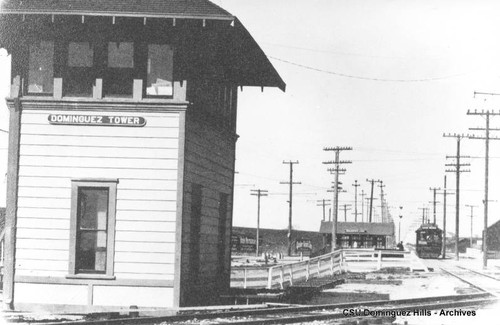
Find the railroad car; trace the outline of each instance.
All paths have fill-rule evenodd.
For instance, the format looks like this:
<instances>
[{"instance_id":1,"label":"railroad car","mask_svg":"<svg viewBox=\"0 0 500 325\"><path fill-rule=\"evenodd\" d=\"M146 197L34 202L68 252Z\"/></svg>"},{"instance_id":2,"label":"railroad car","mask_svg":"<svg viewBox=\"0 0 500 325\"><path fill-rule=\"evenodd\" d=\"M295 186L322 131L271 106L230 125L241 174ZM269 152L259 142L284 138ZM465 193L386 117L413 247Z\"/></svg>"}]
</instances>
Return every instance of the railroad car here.
<instances>
[{"instance_id":1,"label":"railroad car","mask_svg":"<svg viewBox=\"0 0 500 325\"><path fill-rule=\"evenodd\" d=\"M442 230L434 224L422 224L420 228L416 230L416 251L417 255L421 258L437 258L441 255L442 243Z\"/></svg>"}]
</instances>

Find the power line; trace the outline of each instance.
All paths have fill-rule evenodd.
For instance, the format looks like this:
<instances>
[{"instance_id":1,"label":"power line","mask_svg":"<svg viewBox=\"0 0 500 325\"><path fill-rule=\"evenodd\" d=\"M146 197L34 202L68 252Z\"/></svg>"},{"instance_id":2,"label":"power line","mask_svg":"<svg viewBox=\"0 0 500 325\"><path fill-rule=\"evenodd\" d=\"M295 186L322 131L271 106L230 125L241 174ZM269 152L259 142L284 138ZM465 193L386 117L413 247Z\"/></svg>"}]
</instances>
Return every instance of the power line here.
<instances>
[{"instance_id":1,"label":"power line","mask_svg":"<svg viewBox=\"0 0 500 325\"><path fill-rule=\"evenodd\" d=\"M370 77L358 76L320 69L282 59L271 56L268 56L268 58L296 66L306 69L310 70L315 71L347 78L362 80L374 81L385 82L420 82L437 81L442 80L459 77L465 75L464 73L460 74L453 75L440 77L427 78L417 79L396 79L374 78Z\"/></svg>"}]
</instances>

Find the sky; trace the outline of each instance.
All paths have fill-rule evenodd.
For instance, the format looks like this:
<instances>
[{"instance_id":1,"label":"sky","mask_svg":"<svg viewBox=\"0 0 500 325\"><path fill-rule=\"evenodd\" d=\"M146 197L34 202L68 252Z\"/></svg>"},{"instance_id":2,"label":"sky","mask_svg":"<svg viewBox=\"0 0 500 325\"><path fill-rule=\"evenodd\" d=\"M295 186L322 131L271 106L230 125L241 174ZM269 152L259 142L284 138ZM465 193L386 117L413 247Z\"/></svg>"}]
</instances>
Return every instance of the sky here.
<instances>
[{"instance_id":1,"label":"sky","mask_svg":"<svg viewBox=\"0 0 500 325\"><path fill-rule=\"evenodd\" d=\"M360 184L359 193L371 191L367 179L382 180L392 216L397 219L400 213L402 237L413 242L413 230L421 222L421 207L429 207L432 221L431 187L443 187L443 178L446 173L450 191L455 190L455 174L445 172L446 155L456 155L456 140L443 137L443 133L474 133L467 128L484 126L484 118L466 115L468 109L500 109L500 96L474 96L474 92L500 92L500 43L498 39L500 6L494 1L480 1L320 0L212 0L217 4L238 17L260 45L288 86L285 92L271 88L265 89L246 87L239 93L238 112L238 132L233 225L255 227L257 222L257 197L249 195L253 189L269 190L269 196L261 198L261 227L283 229L288 226L288 186L279 183L289 181L289 167L282 161L299 161L294 167L294 181L302 183L294 186L293 209L293 229L318 231L323 209L317 205L317 200L332 199L332 193L326 191L332 186L333 177L322 162L335 159L333 153L324 151L324 147L347 146L354 150L341 152L341 159L352 161L340 179L347 192L340 194L340 205L352 204L346 220L354 220L354 180ZM484 166L484 141L463 139L462 154L470 156L470 173L461 174L460 235L470 236L470 209L464 205L474 205L473 233L478 235L483 226ZM500 156L500 142L492 141L490 148L490 224L499 220L500 170L497 166ZM0 53L0 92L5 96L9 90L8 57ZM0 171L5 175L7 160L7 135L0 131ZM448 195L447 210L448 230L455 228L455 197ZM0 129L8 129L8 112L3 101L0 107ZM437 222L442 223L443 195L438 195ZM5 204L5 177L0 190L0 206ZM492 119L492 127L500 127L500 116ZM379 213L380 200L375 200L375 213ZM375 198L380 198L380 188L375 187ZM343 221L344 213L340 210L338 219ZM358 196L358 211L362 207Z\"/></svg>"}]
</instances>

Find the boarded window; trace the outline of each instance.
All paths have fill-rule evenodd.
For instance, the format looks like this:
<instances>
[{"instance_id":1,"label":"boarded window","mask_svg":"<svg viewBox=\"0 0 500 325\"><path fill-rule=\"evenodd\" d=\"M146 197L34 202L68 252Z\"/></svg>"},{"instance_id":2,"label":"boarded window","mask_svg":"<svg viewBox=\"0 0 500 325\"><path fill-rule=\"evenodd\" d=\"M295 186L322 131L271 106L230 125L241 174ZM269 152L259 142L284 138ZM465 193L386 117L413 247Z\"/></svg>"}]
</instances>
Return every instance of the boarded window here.
<instances>
[{"instance_id":1,"label":"boarded window","mask_svg":"<svg viewBox=\"0 0 500 325\"><path fill-rule=\"evenodd\" d=\"M29 60L28 83L28 93L37 94L53 94L54 60L54 43L50 41L42 41L29 45Z\"/></svg>"},{"instance_id":2,"label":"boarded window","mask_svg":"<svg viewBox=\"0 0 500 325\"><path fill-rule=\"evenodd\" d=\"M167 45L153 44L148 44L147 79L147 83L146 94L149 96L173 96L173 50L171 46Z\"/></svg>"},{"instance_id":3,"label":"boarded window","mask_svg":"<svg viewBox=\"0 0 500 325\"><path fill-rule=\"evenodd\" d=\"M113 269L115 209L116 201L116 181L94 181L76 180L72 182L72 208L70 258L70 266L69 271L70 275L92 274L93 275L113 275Z\"/></svg>"}]
</instances>

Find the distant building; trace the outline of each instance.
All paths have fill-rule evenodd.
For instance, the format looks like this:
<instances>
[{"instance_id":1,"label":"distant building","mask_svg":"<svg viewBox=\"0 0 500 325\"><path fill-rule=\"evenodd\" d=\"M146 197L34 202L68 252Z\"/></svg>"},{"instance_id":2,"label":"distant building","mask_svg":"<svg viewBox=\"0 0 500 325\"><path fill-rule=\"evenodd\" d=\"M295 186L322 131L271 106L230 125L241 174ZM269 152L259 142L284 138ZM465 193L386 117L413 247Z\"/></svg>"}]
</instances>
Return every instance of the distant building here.
<instances>
[{"instance_id":1,"label":"distant building","mask_svg":"<svg viewBox=\"0 0 500 325\"><path fill-rule=\"evenodd\" d=\"M346 248L392 248L394 245L394 238L395 232L394 227L394 223L374 223L358 222L337 222L337 230L336 235L337 247ZM331 221L321 221L320 232L323 236L325 246L329 246L331 242L332 230L333 225Z\"/></svg>"},{"instance_id":2,"label":"distant building","mask_svg":"<svg viewBox=\"0 0 500 325\"><path fill-rule=\"evenodd\" d=\"M107 0L92 1L70 0L59 1L47 0L32 1L4 0L0 2L0 45L12 55L11 90L7 103L10 110L9 156L5 251L4 306L11 309L85 312L125 308L132 306L166 308L216 302L218 295L229 288L230 264L230 237L232 221L235 161L237 100L238 87L249 86L286 88L284 83L258 45L237 18L207 0L173 0L151 1Z\"/></svg>"},{"instance_id":3,"label":"distant building","mask_svg":"<svg viewBox=\"0 0 500 325\"><path fill-rule=\"evenodd\" d=\"M488 243L488 251L500 251L500 221L498 221L492 225L488 227L488 239L487 237Z\"/></svg>"}]
</instances>

